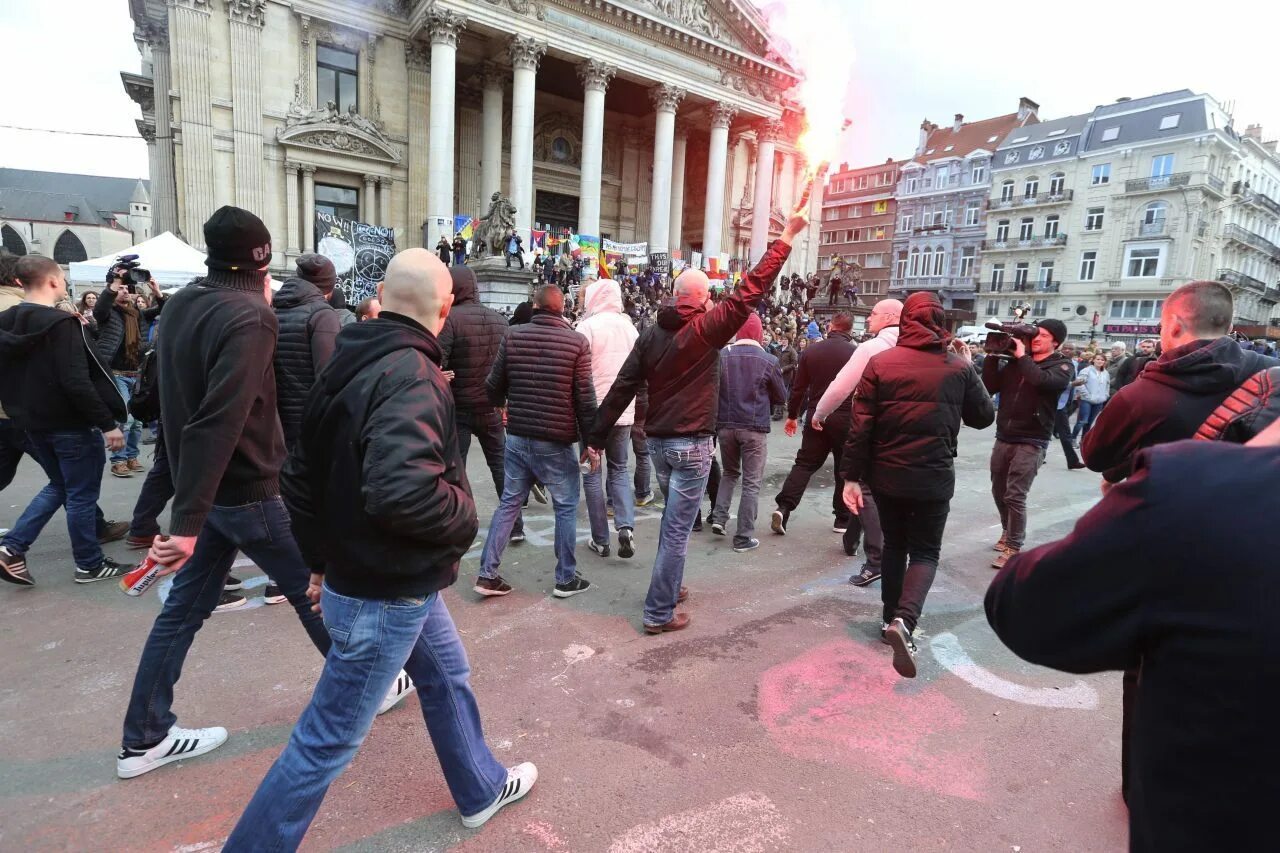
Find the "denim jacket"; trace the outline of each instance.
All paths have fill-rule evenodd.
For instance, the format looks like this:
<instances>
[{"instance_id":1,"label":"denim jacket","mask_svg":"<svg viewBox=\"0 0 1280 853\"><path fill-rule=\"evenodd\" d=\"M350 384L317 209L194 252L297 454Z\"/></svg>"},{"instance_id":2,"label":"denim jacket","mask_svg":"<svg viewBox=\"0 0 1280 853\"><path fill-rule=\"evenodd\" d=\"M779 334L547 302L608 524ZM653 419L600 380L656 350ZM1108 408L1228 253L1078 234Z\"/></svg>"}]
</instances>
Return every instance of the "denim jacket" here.
<instances>
[{"instance_id":1,"label":"denim jacket","mask_svg":"<svg viewBox=\"0 0 1280 853\"><path fill-rule=\"evenodd\" d=\"M744 429L768 434L771 424L771 405L785 403L786 390L778 365L778 359L768 353L756 342L749 340L738 342L721 350L719 399L717 429Z\"/></svg>"}]
</instances>

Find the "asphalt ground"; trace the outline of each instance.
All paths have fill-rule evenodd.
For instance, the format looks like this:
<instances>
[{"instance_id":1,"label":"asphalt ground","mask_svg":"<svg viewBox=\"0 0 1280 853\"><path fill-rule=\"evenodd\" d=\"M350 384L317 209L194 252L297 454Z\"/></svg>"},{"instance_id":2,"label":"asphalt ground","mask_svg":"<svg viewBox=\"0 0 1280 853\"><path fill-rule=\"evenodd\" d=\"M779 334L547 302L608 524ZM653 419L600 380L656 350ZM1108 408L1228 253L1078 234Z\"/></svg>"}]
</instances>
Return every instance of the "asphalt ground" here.
<instances>
[{"instance_id":1,"label":"asphalt ground","mask_svg":"<svg viewBox=\"0 0 1280 853\"><path fill-rule=\"evenodd\" d=\"M957 487L937 578L918 631L920 677L901 680L879 638L879 583L862 590L846 583L862 559L846 557L830 522L830 470L815 477L784 538L768 532L768 512L800 441L775 430L771 437L756 552L734 554L730 538L694 533L686 571L692 626L680 634L644 636L640 619L658 532L658 510L639 510L636 558L601 558L588 551L585 508L579 512L579 566L593 588L569 600L552 599L551 508L532 503L526 515L529 542L508 549L501 571L517 589L507 598L482 600L471 591L481 542L464 558L461 582L444 594L468 651L488 741L502 762L535 761L541 774L534 792L474 832L459 823L413 696L376 722L358 757L331 789L304 843L304 850L391 851L890 851L1114 851L1126 847L1126 814L1119 796L1120 675L1079 678L1023 663L1002 646L987 626L981 606L999 527L985 471L994 431L962 432ZM251 565L238 567L250 605L212 617L198 634L175 694L180 725L228 727L229 742L213 753L124 782L115 778L114 759L134 669L161 597L126 598L115 583L75 585L64 518L58 513L28 556L36 588L0 588L0 851L205 851L219 848L306 705L322 664L289 607L262 607L263 576ZM1055 444L1030 496L1030 544L1062 536L1099 497L1098 475L1068 471ZM0 526L10 525L45 479L29 459L0 499ZM105 477L102 504L109 517L127 519L141 482ZM484 533L496 502L477 447L469 464ZM118 542L107 551L121 560L133 555Z\"/></svg>"}]
</instances>

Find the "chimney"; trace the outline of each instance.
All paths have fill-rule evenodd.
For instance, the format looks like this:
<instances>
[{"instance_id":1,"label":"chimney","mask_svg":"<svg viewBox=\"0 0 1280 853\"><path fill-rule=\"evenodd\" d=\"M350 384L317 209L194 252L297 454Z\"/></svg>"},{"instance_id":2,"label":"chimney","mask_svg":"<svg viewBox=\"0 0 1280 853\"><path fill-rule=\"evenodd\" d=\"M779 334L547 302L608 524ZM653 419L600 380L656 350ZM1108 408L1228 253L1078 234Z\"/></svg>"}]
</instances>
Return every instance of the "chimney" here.
<instances>
[{"instance_id":1,"label":"chimney","mask_svg":"<svg viewBox=\"0 0 1280 853\"><path fill-rule=\"evenodd\" d=\"M929 135L932 131L937 129L937 126L931 122L926 118L921 125L918 145L916 151L917 156L922 155L927 148Z\"/></svg>"},{"instance_id":2,"label":"chimney","mask_svg":"<svg viewBox=\"0 0 1280 853\"><path fill-rule=\"evenodd\" d=\"M960 113L956 113L954 117L954 122L952 128L952 132L957 132L960 130L963 123L964 116Z\"/></svg>"},{"instance_id":3,"label":"chimney","mask_svg":"<svg viewBox=\"0 0 1280 853\"><path fill-rule=\"evenodd\" d=\"M1018 107L1017 116L1019 122L1024 123L1033 117L1037 116L1039 104L1024 96L1020 98Z\"/></svg>"},{"instance_id":4,"label":"chimney","mask_svg":"<svg viewBox=\"0 0 1280 853\"><path fill-rule=\"evenodd\" d=\"M1262 126L1259 124L1250 124L1244 132L1244 136L1259 141L1262 139Z\"/></svg>"}]
</instances>

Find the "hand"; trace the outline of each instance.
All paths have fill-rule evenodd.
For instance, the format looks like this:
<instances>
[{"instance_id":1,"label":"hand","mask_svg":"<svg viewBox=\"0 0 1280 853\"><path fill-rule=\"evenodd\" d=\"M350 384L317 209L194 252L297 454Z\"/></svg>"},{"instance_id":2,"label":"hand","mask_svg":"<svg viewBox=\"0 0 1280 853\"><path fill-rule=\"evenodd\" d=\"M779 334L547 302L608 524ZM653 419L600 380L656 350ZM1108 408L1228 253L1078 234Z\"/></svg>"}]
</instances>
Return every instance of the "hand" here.
<instances>
[{"instance_id":1,"label":"hand","mask_svg":"<svg viewBox=\"0 0 1280 853\"><path fill-rule=\"evenodd\" d=\"M322 613L321 597L323 580L323 574L311 573L308 587L306 591L307 596L313 603L311 608L313 612L318 614Z\"/></svg>"},{"instance_id":2,"label":"hand","mask_svg":"<svg viewBox=\"0 0 1280 853\"><path fill-rule=\"evenodd\" d=\"M797 420L793 418L789 418L785 421L784 428L784 433L790 437L794 436L797 430Z\"/></svg>"},{"instance_id":3,"label":"hand","mask_svg":"<svg viewBox=\"0 0 1280 853\"><path fill-rule=\"evenodd\" d=\"M1013 337L1014 353L1015 358L1021 358L1027 354L1027 349L1025 344L1019 337Z\"/></svg>"},{"instance_id":4,"label":"hand","mask_svg":"<svg viewBox=\"0 0 1280 853\"><path fill-rule=\"evenodd\" d=\"M843 500L848 509L855 515L860 515L861 510L865 504L865 500L860 485L856 482L846 481L843 492Z\"/></svg>"},{"instance_id":5,"label":"hand","mask_svg":"<svg viewBox=\"0 0 1280 853\"><path fill-rule=\"evenodd\" d=\"M968 346L963 342L953 338L951 346L953 352L963 358L972 365L973 359L972 354Z\"/></svg>"},{"instance_id":6,"label":"hand","mask_svg":"<svg viewBox=\"0 0 1280 853\"><path fill-rule=\"evenodd\" d=\"M198 538L194 536L171 536L158 537L153 543L149 551L148 556L165 567L158 575L163 576L176 572L186 563L193 553Z\"/></svg>"},{"instance_id":7,"label":"hand","mask_svg":"<svg viewBox=\"0 0 1280 853\"><path fill-rule=\"evenodd\" d=\"M118 427L104 433L104 437L107 449L113 451L118 451L124 448L125 444L125 438L121 429Z\"/></svg>"},{"instance_id":8,"label":"hand","mask_svg":"<svg viewBox=\"0 0 1280 853\"><path fill-rule=\"evenodd\" d=\"M601 462L601 454L598 450L588 447L582 454L580 458L580 462L585 463L589 463L591 473L595 473L599 471Z\"/></svg>"},{"instance_id":9,"label":"hand","mask_svg":"<svg viewBox=\"0 0 1280 853\"><path fill-rule=\"evenodd\" d=\"M442 372L447 382L451 383L455 376L455 371L451 370L446 370Z\"/></svg>"},{"instance_id":10,"label":"hand","mask_svg":"<svg viewBox=\"0 0 1280 853\"><path fill-rule=\"evenodd\" d=\"M162 293L160 287L154 278L150 278L148 284L148 285L152 293L158 298L162 296Z\"/></svg>"},{"instance_id":11,"label":"hand","mask_svg":"<svg viewBox=\"0 0 1280 853\"><path fill-rule=\"evenodd\" d=\"M812 418L810 424L812 428L818 431L824 431L824 426L823 421L815 414Z\"/></svg>"}]
</instances>

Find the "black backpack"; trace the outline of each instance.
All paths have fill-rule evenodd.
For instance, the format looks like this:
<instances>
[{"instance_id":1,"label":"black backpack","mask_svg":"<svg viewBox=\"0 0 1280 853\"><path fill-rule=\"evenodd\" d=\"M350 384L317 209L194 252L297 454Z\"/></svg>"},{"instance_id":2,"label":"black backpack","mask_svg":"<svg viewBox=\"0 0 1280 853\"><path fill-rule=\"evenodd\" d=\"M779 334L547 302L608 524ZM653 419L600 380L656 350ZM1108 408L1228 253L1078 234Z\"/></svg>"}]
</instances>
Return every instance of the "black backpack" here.
<instances>
[{"instance_id":1,"label":"black backpack","mask_svg":"<svg viewBox=\"0 0 1280 853\"><path fill-rule=\"evenodd\" d=\"M155 348L144 354L138 380L135 384L128 406L130 414L136 419L144 423L150 423L160 418L160 398L158 384L158 366Z\"/></svg>"}]
</instances>

